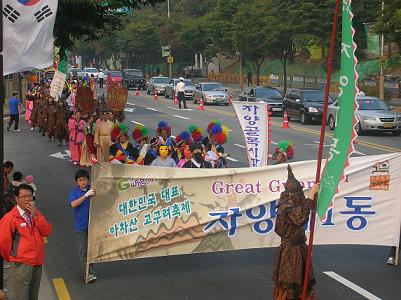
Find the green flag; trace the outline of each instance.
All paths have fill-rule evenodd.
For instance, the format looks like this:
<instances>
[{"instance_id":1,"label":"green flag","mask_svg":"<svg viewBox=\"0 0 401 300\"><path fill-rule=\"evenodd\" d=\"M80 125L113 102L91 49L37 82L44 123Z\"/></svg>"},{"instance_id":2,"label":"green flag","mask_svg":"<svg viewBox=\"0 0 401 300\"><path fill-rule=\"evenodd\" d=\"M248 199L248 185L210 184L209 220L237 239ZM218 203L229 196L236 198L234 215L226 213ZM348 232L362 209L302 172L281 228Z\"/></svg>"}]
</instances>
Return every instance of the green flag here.
<instances>
[{"instance_id":1,"label":"green flag","mask_svg":"<svg viewBox=\"0 0 401 300\"><path fill-rule=\"evenodd\" d=\"M372 54L379 55L380 55L380 47L379 34L375 33L373 30L373 24L371 23L365 23L364 26L366 34L366 36L368 52Z\"/></svg>"},{"instance_id":2,"label":"green flag","mask_svg":"<svg viewBox=\"0 0 401 300\"><path fill-rule=\"evenodd\" d=\"M68 52L67 48L64 52L64 56L62 57L61 53L59 51L60 62L59 60L58 71L59 71L66 74L67 73L68 57Z\"/></svg>"},{"instance_id":3,"label":"green flag","mask_svg":"<svg viewBox=\"0 0 401 300\"><path fill-rule=\"evenodd\" d=\"M326 165L321 178L321 185L317 205L317 212L320 218L323 218L334 196L337 191L338 185L343 178L345 169L348 165L348 159L353 150L353 141L356 137L356 133L354 127L356 123L355 112L357 106L356 97L357 92L356 83L357 79L356 66L357 60L355 56L356 45L353 41L354 30L352 24L351 0L343 0L342 30L341 57L340 83L339 90L340 90L336 125Z\"/></svg>"}]
</instances>

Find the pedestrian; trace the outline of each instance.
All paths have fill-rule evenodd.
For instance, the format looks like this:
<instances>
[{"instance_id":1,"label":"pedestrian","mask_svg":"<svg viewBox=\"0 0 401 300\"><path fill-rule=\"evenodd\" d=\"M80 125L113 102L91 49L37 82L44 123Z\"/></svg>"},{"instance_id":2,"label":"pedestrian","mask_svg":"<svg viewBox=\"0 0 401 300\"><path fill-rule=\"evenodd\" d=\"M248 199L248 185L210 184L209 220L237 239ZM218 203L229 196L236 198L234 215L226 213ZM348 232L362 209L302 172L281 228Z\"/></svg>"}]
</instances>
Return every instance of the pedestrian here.
<instances>
[{"instance_id":1,"label":"pedestrian","mask_svg":"<svg viewBox=\"0 0 401 300\"><path fill-rule=\"evenodd\" d=\"M27 121L29 125L33 125L32 124L31 118L33 109L35 93L35 90L33 90L28 92L26 96L26 103L25 101L26 106L25 117L25 121Z\"/></svg>"},{"instance_id":2,"label":"pedestrian","mask_svg":"<svg viewBox=\"0 0 401 300\"><path fill-rule=\"evenodd\" d=\"M28 185L22 184L15 189L15 197L17 205L0 220L0 251L3 258L10 263L8 270L9 275L6 279L6 285L9 291L8 299L28 300L34 300L38 299L42 268L44 261L44 238L50 235L52 231L52 227L36 207L33 201L33 189Z\"/></svg>"},{"instance_id":3,"label":"pedestrian","mask_svg":"<svg viewBox=\"0 0 401 300\"><path fill-rule=\"evenodd\" d=\"M96 159L96 148L94 145L94 137L96 129L96 125L94 121L94 117L91 115L89 115L88 120L85 125L84 130L85 138L82 144L81 153L80 165L88 167L92 166L92 162Z\"/></svg>"},{"instance_id":4,"label":"pedestrian","mask_svg":"<svg viewBox=\"0 0 401 300\"><path fill-rule=\"evenodd\" d=\"M48 99L48 104L45 111L44 115L45 121L45 126L47 134L49 139L48 142L52 142L51 141L53 137L55 141L55 135L56 117L57 107L53 97L52 96L48 96L47 101Z\"/></svg>"},{"instance_id":5,"label":"pedestrian","mask_svg":"<svg viewBox=\"0 0 401 300\"><path fill-rule=\"evenodd\" d=\"M62 141L64 140L68 141L67 138L67 126L68 114L65 103L59 99L58 103L58 107L56 113L55 134L55 136L59 142L58 146L62 146Z\"/></svg>"},{"instance_id":6,"label":"pedestrian","mask_svg":"<svg viewBox=\"0 0 401 300\"><path fill-rule=\"evenodd\" d=\"M300 299L302 294L304 275L308 249L305 232L304 225L308 223L310 212L315 196L319 189L319 184L314 185L306 199L302 186L299 181L295 178L290 165L288 165L288 178L284 186L286 190L281 193L277 206L277 216L276 220L275 231L281 238L281 243L277 250L276 258L273 269L273 280L275 284L273 300ZM315 295L313 287L316 283L312 266L310 266L308 280L307 299L315 299Z\"/></svg>"},{"instance_id":7,"label":"pedestrian","mask_svg":"<svg viewBox=\"0 0 401 300\"><path fill-rule=\"evenodd\" d=\"M185 94L185 87L184 78L182 77L179 78L180 81L177 83L176 88L177 93L179 102L179 109L181 109L181 102L183 102L184 108L185 109L187 109Z\"/></svg>"},{"instance_id":8,"label":"pedestrian","mask_svg":"<svg viewBox=\"0 0 401 300\"><path fill-rule=\"evenodd\" d=\"M247 73L247 81L248 87L251 86L252 86L252 75L253 75L251 70L249 69Z\"/></svg>"},{"instance_id":9,"label":"pedestrian","mask_svg":"<svg viewBox=\"0 0 401 300\"><path fill-rule=\"evenodd\" d=\"M95 196L95 188L91 188L89 181L89 172L83 169L79 169L75 174L75 179L76 185L69 194L68 201L73 210L75 234L79 252L79 256L82 276L85 281L91 282L95 281L97 277L94 272L93 264L89 264L89 274L87 279L86 277L87 255L88 233L89 211L91 196Z\"/></svg>"},{"instance_id":10,"label":"pedestrian","mask_svg":"<svg viewBox=\"0 0 401 300\"><path fill-rule=\"evenodd\" d=\"M80 161L81 151L81 145L84 139L84 131L85 123L82 119L81 121L81 116L80 112L75 112L72 118L70 119L68 123L69 137L69 145L71 157L71 159L74 165L78 165Z\"/></svg>"},{"instance_id":11,"label":"pedestrian","mask_svg":"<svg viewBox=\"0 0 401 300\"><path fill-rule=\"evenodd\" d=\"M102 90L103 88L104 80L104 76L105 76L102 70L103 69L100 69L98 75L99 82L99 86Z\"/></svg>"},{"instance_id":12,"label":"pedestrian","mask_svg":"<svg viewBox=\"0 0 401 300\"><path fill-rule=\"evenodd\" d=\"M111 115L112 116L111 112L105 109L102 113L101 119L96 125L95 135L94 140L94 144L97 149L97 160L101 162L107 162L109 157L109 150L112 143L111 138L111 133L113 126L113 122L109 120Z\"/></svg>"},{"instance_id":13,"label":"pedestrian","mask_svg":"<svg viewBox=\"0 0 401 300\"><path fill-rule=\"evenodd\" d=\"M397 247L393 246L390 248L390 252L387 259L387 265L396 265L396 260L397 254L396 256ZM398 251L401 247L401 237L400 239Z\"/></svg>"},{"instance_id":14,"label":"pedestrian","mask_svg":"<svg viewBox=\"0 0 401 300\"><path fill-rule=\"evenodd\" d=\"M169 147L165 145L161 145L159 148L158 155L156 159L152 161L151 166L162 167L176 167L176 163L169 155Z\"/></svg>"},{"instance_id":15,"label":"pedestrian","mask_svg":"<svg viewBox=\"0 0 401 300\"><path fill-rule=\"evenodd\" d=\"M7 126L7 131L11 131L9 130L14 122L14 131L18 132L21 130L18 128L19 122L19 112L20 114L19 108L23 108L22 107L21 103L18 97L19 93L15 91L12 94L12 96L9 100L9 109L10 119Z\"/></svg>"}]
</instances>

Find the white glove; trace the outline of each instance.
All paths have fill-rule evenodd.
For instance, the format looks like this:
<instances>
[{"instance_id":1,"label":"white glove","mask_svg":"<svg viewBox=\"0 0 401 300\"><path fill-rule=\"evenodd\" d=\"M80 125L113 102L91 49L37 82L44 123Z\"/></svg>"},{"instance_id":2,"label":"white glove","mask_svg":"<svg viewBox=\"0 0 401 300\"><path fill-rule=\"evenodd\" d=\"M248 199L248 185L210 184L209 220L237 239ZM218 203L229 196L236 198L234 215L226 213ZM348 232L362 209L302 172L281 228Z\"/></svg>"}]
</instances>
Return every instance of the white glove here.
<instances>
[{"instance_id":1,"label":"white glove","mask_svg":"<svg viewBox=\"0 0 401 300\"><path fill-rule=\"evenodd\" d=\"M86 192L85 195L86 198L91 197L89 196L94 196L95 194L95 190L92 188Z\"/></svg>"},{"instance_id":2,"label":"white glove","mask_svg":"<svg viewBox=\"0 0 401 300\"><path fill-rule=\"evenodd\" d=\"M144 144L142 147L142 148L139 155L144 158L146 155L148 148L149 145L148 144Z\"/></svg>"}]
</instances>

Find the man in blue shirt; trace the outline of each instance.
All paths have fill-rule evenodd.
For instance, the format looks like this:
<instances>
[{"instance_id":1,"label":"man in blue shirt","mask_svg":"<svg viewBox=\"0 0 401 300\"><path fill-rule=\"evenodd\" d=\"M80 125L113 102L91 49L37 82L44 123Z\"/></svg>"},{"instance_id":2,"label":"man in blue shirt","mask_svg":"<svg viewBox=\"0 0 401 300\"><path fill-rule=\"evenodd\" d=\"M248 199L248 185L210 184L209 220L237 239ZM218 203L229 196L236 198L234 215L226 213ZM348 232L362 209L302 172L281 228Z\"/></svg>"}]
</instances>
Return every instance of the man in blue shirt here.
<instances>
[{"instance_id":1,"label":"man in blue shirt","mask_svg":"<svg viewBox=\"0 0 401 300\"><path fill-rule=\"evenodd\" d=\"M20 100L18 98L18 92L15 91L11 94L13 95L9 100L9 109L10 119L7 127L7 131L10 131L10 129L13 123L15 122L14 127L14 131L20 132L20 129L18 129L19 119L19 109L20 105L22 107Z\"/></svg>"},{"instance_id":2,"label":"man in blue shirt","mask_svg":"<svg viewBox=\"0 0 401 300\"><path fill-rule=\"evenodd\" d=\"M74 224L79 251L79 255L81 264L81 269L85 281L87 258L88 228L90 201L90 197L95 195L95 189L92 189L89 183L89 172L83 169L79 169L75 174L75 180L77 185L73 188L68 198L70 206L73 208L74 220ZM93 265L89 264L89 274L87 280L90 283L98 279L94 272Z\"/></svg>"}]
</instances>

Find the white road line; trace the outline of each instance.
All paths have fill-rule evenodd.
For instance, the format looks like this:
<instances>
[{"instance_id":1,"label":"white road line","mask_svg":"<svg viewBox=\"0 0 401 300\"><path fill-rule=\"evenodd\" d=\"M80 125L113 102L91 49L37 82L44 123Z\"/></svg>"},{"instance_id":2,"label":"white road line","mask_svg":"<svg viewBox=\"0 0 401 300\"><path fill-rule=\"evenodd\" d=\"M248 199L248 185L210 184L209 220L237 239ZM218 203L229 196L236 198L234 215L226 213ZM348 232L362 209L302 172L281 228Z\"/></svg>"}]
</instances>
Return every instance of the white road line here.
<instances>
[{"instance_id":1,"label":"white road line","mask_svg":"<svg viewBox=\"0 0 401 300\"><path fill-rule=\"evenodd\" d=\"M174 117L186 120L190 120L190 118L177 115L173 115Z\"/></svg>"},{"instance_id":2,"label":"white road line","mask_svg":"<svg viewBox=\"0 0 401 300\"><path fill-rule=\"evenodd\" d=\"M136 104L130 103L126 103L129 105L136 106Z\"/></svg>"},{"instance_id":3,"label":"white road line","mask_svg":"<svg viewBox=\"0 0 401 300\"><path fill-rule=\"evenodd\" d=\"M230 129L227 131L231 132L234 130Z\"/></svg>"},{"instance_id":4,"label":"white road line","mask_svg":"<svg viewBox=\"0 0 401 300\"><path fill-rule=\"evenodd\" d=\"M144 124L139 122L134 121L130 121L135 124L144 126Z\"/></svg>"},{"instance_id":5,"label":"white road line","mask_svg":"<svg viewBox=\"0 0 401 300\"><path fill-rule=\"evenodd\" d=\"M236 162L239 161L235 159L230 157L225 158L230 161Z\"/></svg>"},{"instance_id":6,"label":"white road line","mask_svg":"<svg viewBox=\"0 0 401 300\"><path fill-rule=\"evenodd\" d=\"M135 109L136 108L126 108L125 107L124 112L128 112L133 113Z\"/></svg>"},{"instance_id":7,"label":"white road line","mask_svg":"<svg viewBox=\"0 0 401 300\"><path fill-rule=\"evenodd\" d=\"M348 280L334 272L330 271L325 271L327 272L323 272L323 273L332 278L336 280L349 288L353 290L359 294L370 300L380 300L382 299L374 295L362 288Z\"/></svg>"},{"instance_id":8,"label":"white road line","mask_svg":"<svg viewBox=\"0 0 401 300\"><path fill-rule=\"evenodd\" d=\"M364 153L356 150L355 151L354 149L353 154L357 154L362 156L366 156L368 155Z\"/></svg>"},{"instance_id":9,"label":"white road line","mask_svg":"<svg viewBox=\"0 0 401 300\"><path fill-rule=\"evenodd\" d=\"M158 112L157 111L159 110L156 109L147 107L146 109L149 110Z\"/></svg>"},{"instance_id":10,"label":"white road line","mask_svg":"<svg viewBox=\"0 0 401 300\"><path fill-rule=\"evenodd\" d=\"M167 106L166 107L174 110L183 111L191 111L194 109L180 109L175 107Z\"/></svg>"},{"instance_id":11,"label":"white road line","mask_svg":"<svg viewBox=\"0 0 401 300\"><path fill-rule=\"evenodd\" d=\"M234 144L235 146L245 149L245 146L243 145L238 144Z\"/></svg>"},{"instance_id":12,"label":"white road line","mask_svg":"<svg viewBox=\"0 0 401 300\"><path fill-rule=\"evenodd\" d=\"M271 141L269 142L272 144L277 145L278 143Z\"/></svg>"}]
</instances>

